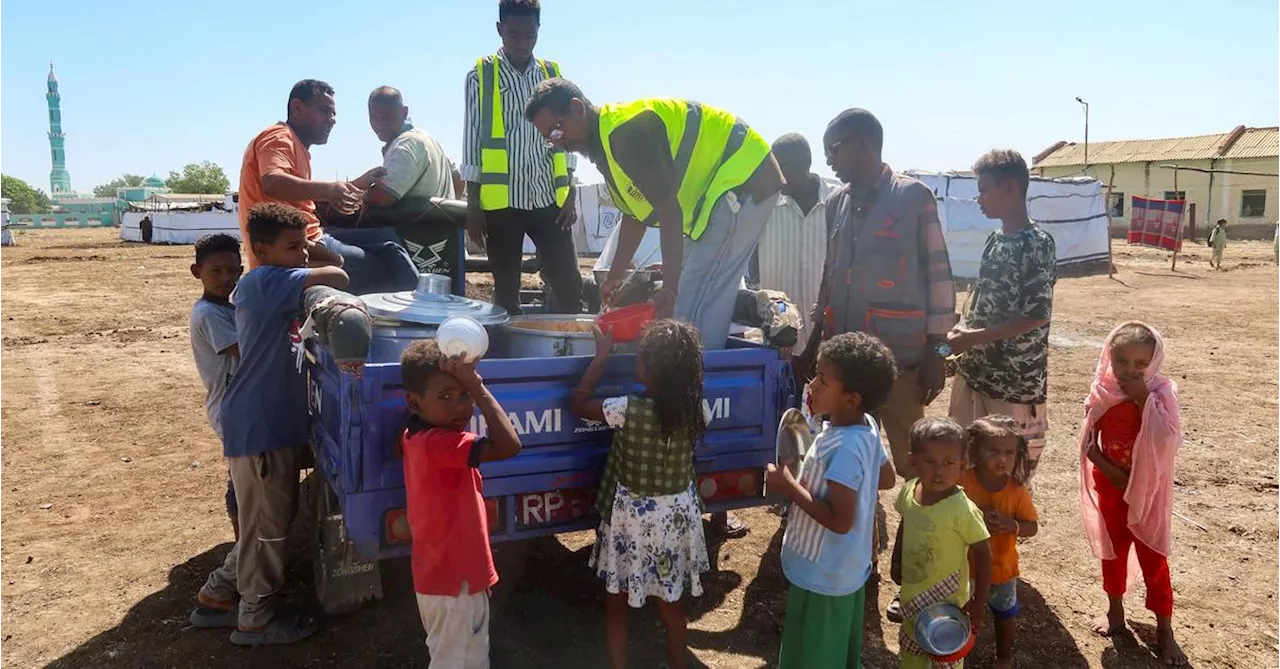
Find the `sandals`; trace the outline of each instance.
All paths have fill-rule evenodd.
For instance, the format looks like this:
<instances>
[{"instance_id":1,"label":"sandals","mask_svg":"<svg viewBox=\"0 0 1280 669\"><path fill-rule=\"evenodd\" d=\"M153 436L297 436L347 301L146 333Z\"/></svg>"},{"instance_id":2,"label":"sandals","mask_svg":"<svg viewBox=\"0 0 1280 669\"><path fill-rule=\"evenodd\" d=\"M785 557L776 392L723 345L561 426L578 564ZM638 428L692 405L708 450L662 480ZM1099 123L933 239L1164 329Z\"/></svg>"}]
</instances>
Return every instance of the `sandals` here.
<instances>
[{"instance_id":1,"label":"sandals","mask_svg":"<svg viewBox=\"0 0 1280 669\"><path fill-rule=\"evenodd\" d=\"M317 626L312 620L296 616L276 616L264 627L251 629L239 628L231 633L230 640L233 644L244 646L279 645L291 644L308 638L317 631Z\"/></svg>"},{"instance_id":2,"label":"sandals","mask_svg":"<svg viewBox=\"0 0 1280 669\"><path fill-rule=\"evenodd\" d=\"M734 514L731 512L726 512L726 519L724 523L713 523L714 530L725 537L734 539L746 536L749 532L749 527Z\"/></svg>"},{"instance_id":3,"label":"sandals","mask_svg":"<svg viewBox=\"0 0 1280 669\"><path fill-rule=\"evenodd\" d=\"M197 628L236 628L238 623L238 608L235 600L219 600L205 594L203 590L197 593L197 604L189 616L189 624Z\"/></svg>"},{"instance_id":4,"label":"sandals","mask_svg":"<svg viewBox=\"0 0 1280 669\"><path fill-rule=\"evenodd\" d=\"M891 602L886 608L886 617L890 622L900 624L902 623L904 619L901 602L900 594L895 596Z\"/></svg>"},{"instance_id":5,"label":"sandals","mask_svg":"<svg viewBox=\"0 0 1280 669\"><path fill-rule=\"evenodd\" d=\"M189 615L189 624L197 628L207 629L222 628L235 628L238 624L238 613L236 609L227 610L201 606L196 606Z\"/></svg>"}]
</instances>

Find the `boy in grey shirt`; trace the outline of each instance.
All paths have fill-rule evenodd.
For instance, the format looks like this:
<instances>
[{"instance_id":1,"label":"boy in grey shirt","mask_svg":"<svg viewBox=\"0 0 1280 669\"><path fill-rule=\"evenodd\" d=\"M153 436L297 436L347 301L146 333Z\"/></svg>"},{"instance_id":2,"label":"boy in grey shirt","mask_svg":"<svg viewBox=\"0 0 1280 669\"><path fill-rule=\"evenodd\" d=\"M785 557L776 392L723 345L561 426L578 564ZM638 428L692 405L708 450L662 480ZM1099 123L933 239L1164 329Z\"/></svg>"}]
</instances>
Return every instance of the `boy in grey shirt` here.
<instances>
[{"instance_id":1,"label":"boy in grey shirt","mask_svg":"<svg viewBox=\"0 0 1280 669\"><path fill-rule=\"evenodd\" d=\"M198 372L206 391L205 408L210 424L221 441L223 433L221 422L221 405L223 397L239 365L239 349L233 307L229 301L230 295L243 271L240 254L240 244L235 238L225 234L215 234L202 237L195 245L195 262L191 267L192 275L203 283L203 295L194 303L190 319L190 331L192 351ZM229 476L225 504L238 541L239 534L235 493Z\"/></svg>"}]
</instances>

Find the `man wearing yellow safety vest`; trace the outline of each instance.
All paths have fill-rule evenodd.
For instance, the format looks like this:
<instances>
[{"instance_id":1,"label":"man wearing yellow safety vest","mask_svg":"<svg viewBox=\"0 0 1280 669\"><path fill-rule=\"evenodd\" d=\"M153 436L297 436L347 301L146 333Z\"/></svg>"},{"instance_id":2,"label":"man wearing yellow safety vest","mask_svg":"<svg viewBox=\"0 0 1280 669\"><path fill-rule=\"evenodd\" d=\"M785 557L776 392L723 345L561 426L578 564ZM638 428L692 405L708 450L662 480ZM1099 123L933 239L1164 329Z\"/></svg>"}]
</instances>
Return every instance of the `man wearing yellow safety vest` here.
<instances>
[{"instance_id":1,"label":"man wearing yellow safety vest","mask_svg":"<svg viewBox=\"0 0 1280 669\"><path fill-rule=\"evenodd\" d=\"M784 180L767 141L732 113L692 101L658 98L595 107L574 83L557 77L538 84L524 112L550 144L584 154L601 170L615 205L624 214L615 255L600 294L605 302L622 283L647 226L659 228L663 268L663 286L653 297L659 317L676 317L698 327L706 349L725 349L737 292L752 254L775 207Z\"/></svg>"},{"instance_id":2,"label":"man wearing yellow safety vest","mask_svg":"<svg viewBox=\"0 0 1280 669\"><path fill-rule=\"evenodd\" d=\"M461 176L467 183L467 229L472 242L486 247L494 281L494 303L514 314L520 313L521 268L526 234L537 248L543 279L549 294L547 310L554 313L580 313L582 286L572 231L577 214L572 186L573 157L562 150L548 145L523 115L525 103L539 82L559 76L558 63L533 58L540 21L539 0L500 0L497 28L503 46L497 53L481 57L466 78L466 119Z\"/></svg>"}]
</instances>

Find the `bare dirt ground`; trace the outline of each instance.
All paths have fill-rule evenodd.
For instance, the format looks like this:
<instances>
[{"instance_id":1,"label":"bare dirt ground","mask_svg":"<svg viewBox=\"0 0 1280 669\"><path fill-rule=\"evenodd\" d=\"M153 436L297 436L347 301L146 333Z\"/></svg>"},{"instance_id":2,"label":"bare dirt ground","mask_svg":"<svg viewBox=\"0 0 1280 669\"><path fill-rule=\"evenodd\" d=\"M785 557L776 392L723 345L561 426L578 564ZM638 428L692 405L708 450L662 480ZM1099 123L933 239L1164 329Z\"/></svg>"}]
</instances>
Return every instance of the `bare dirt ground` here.
<instances>
[{"instance_id":1,"label":"bare dirt ground","mask_svg":"<svg viewBox=\"0 0 1280 669\"><path fill-rule=\"evenodd\" d=\"M329 621L318 636L294 647L246 650L229 645L225 633L187 629L186 617L197 587L230 546L231 531L223 511L224 464L202 411L201 390L189 353L187 315L200 286L187 274L192 248L122 244L111 230L21 232L0 257L3 447L0 660L11 667L323 666L422 667L428 662L405 560L384 565L387 600L349 617ZM1117 276L1064 277L1058 284L1053 333L1049 448L1036 483L1042 530L1021 546L1024 581L1017 653L1020 667L1152 667L1153 618L1141 607L1141 584L1129 599L1130 634L1106 641L1090 634L1089 621L1106 606L1097 568L1082 535L1078 516L1076 436L1083 398L1104 336L1120 320L1143 317L1163 330L1170 344L1166 372L1180 384L1187 438L1178 467L1175 509L1204 527L1175 519L1172 569L1177 601L1175 627L1195 667L1277 667L1277 275L1270 243L1235 243L1227 250L1229 272L1208 269L1206 248L1189 244L1175 274L1165 253L1116 245ZM499 550L500 570L524 575L499 584L494 602L492 663L497 667L605 667L601 589L586 567L589 536L578 534ZM689 606L694 667L764 667L776 662L787 585L778 565L779 520L770 510L745 511L751 534L720 546L721 570L706 578L707 592ZM650 610L632 618L632 657L636 667L660 666L663 640L656 616ZM896 666L897 627L868 610L866 664L874 668ZM303 555L293 565L287 597L307 603L310 568ZM988 633L979 643L969 666L987 667L994 650ZM888 584L879 588L877 612L894 593Z\"/></svg>"}]
</instances>

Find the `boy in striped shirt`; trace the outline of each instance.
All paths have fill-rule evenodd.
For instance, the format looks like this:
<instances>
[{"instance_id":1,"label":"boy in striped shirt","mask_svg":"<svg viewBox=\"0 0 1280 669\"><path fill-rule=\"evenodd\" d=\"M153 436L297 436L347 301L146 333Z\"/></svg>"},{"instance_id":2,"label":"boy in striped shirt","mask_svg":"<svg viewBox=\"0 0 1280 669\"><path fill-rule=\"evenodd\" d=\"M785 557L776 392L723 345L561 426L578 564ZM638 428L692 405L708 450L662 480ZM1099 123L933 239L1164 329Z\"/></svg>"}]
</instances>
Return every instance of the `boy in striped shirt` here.
<instances>
[{"instance_id":1,"label":"boy in striped shirt","mask_svg":"<svg viewBox=\"0 0 1280 669\"><path fill-rule=\"evenodd\" d=\"M865 587L872 572L874 516L878 490L892 488L896 475L881 442L879 427L869 414L885 402L898 373L892 352L877 338L857 331L838 335L820 345L817 358L817 375L808 386L813 413L830 417L802 463L798 481L786 467L767 466L766 485L791 500L799 512L790 513L781 550L783 571L792 585L788 597L779 667L860 668Z\"/></svg>"}]
</instances>

